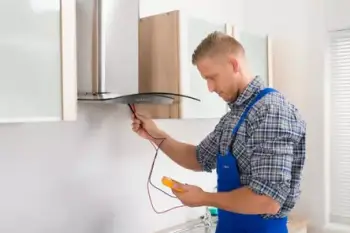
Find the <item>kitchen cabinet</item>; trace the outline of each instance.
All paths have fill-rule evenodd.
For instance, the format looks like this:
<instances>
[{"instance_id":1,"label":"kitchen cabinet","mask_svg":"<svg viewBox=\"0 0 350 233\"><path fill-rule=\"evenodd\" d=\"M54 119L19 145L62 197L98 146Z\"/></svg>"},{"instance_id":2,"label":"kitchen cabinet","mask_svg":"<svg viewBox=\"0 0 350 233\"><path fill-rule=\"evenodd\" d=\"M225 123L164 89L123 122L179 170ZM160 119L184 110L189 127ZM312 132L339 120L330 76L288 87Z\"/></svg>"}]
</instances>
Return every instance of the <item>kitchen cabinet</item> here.
<instances>
[{"instance_id":1,"label":"kitchen cabinet","mask_svg":"<svg viewBox=\"0 0 350 233\"><path fill-rule=\"evenodd\" d=\"M199 18L192 17L183 11L176 10L146 17L140 19L139 28L139 92L168 92L187 95L200 99L200 102L185 98L177 98L172 105L138 105L139 111L153 118L160 119L160 118L167 119L171 118L175 119L198 118L221 118L227 111L227 105L217 94L208 92L206 81L202 78L196 67L192 65L191 61L192 53L200 42L210 33L214 31L220 31L226 33L232 33L231 27L224 23L212 22L208 20Z\"/></svg>"},{"instance_id":2,"label":"kitchen cabinet","mask_svg":"<svg viewBox=\"0 0 350 233\"><path fill-rule=\"evenodd\" d=\"M77 92L76 81L76 54L75 1L69 0L1 0L0 5L0 100L0 122L4 123L15 122L54 121L68 121L76 119Z\"/></svg>"},{"instance_id":3,"label":"kitchen cabinet","mask_svg":"<svg viewBox=\"0 0 350 233\"><path fill-rule=\"evenodd\" d=\"M187 95L200 99L200 102L185 98L178 98L173 105L142 105L138 106L139 110L145 114L153 118L172 118L176 119L197 118L220 118L229 111L227 104L217 94L208 92L207 83L201 76L196 67L192 65L191 60L193 52L199 43L211 32L218 31L225 33L234 37L243 45L252 73L260 76L268 86L272 87L273 81L272 41L268 35L262 35L240 29L227 23L214 22L201 18L193 17L183 11L178 10L145 17L140 19L139 28L139 92L168 92Z\"/></svg>"},{"instance_id":4,"label":"kitchen cabinet","mask_svg":"<svg viewBox=\"0 0 350 233\"><path fill-rule=\"evenodd\" d=\"M250 67L249 67L253 75L260 76L264 81L267 86L272 87L273 85L273 53L272 41L271 37L267 34L259 34L252 32L244 30L240 30L234 27L233 32L236 39L241 43L245 50L245 55L249 63Z\"/></svg>"}]
</instances>

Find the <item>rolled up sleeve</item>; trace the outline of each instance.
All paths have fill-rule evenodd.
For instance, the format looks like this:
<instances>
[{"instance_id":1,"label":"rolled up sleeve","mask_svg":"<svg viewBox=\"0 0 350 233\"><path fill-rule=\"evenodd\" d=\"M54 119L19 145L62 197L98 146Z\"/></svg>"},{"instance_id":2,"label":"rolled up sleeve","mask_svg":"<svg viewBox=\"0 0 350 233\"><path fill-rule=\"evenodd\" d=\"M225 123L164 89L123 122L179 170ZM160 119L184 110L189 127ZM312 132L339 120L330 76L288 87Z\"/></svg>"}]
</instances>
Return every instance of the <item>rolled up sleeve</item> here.
<instances>
[{"instance_id":1,"label":"rolled up sleeve","mask_svg":"<svg viewBox=\"0 0 350 233\"><path fill-rule=\"evenodd\" d=\"M282 206L285 202L290 192L292 176L293 151L295 142L298 138L300 128L298 125L299 123L288 109L284 109L283 106L276 106L272 105L259 113L259 122L251 135L251 139L254 145L251 161L251 172L252 174L249 186L255 193L269 196L278 202Z\"/></svg>"}]
</instances>

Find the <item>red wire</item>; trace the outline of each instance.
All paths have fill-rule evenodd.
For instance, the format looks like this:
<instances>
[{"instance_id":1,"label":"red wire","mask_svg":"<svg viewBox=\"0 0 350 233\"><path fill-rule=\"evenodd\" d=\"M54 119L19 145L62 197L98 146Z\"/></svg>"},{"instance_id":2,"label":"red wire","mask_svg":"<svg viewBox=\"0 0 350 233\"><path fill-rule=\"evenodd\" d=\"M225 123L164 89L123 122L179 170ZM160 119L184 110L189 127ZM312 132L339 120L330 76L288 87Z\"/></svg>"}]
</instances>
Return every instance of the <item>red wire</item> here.
<instances>
[{"instance_id":1,"label":"red wire","mask_svg":"<svg viewBox=\"0 0 350 233\"><path fill-rule=\"evenodd\" d=\"M155 163L156 159L158 155L158 152L162 143L164 142L166 138L156 138L151 135L150 134L150 133L143 128L143 129L150 137L154 139L161 140L161 141L158 146L155 146L151 140L149 140L149 141L155 149L156 151L151 167L148 178L147 183L147 189L150 203L155 213L160 214L162 214L181 207L184 207L184 205L181 205L173 207L172 208L160 211L156 210L155 206L154 206L150 192L150 188L149 185L150 185L159 191L172 198L176 198L176 196L170 194L154 185L152 182L152 176ZM135 118L137 118L136 113L136 109L134 105L129 105L130 108L133 113Z\"/></svg>"}]
</instances>

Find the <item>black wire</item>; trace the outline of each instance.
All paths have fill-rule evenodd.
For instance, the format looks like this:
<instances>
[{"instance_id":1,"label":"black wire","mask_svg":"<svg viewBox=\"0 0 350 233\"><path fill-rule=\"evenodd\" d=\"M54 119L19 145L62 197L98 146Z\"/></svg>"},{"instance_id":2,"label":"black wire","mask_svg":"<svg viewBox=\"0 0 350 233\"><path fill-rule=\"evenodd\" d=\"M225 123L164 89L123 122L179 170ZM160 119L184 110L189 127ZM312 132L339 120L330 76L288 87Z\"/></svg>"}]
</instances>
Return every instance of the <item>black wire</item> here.
<instances>
[{"instance_id":1,"label":"black wire","mask_svg":"<svg viewBox=\"0 0 350 233\"><path fill-rule=\"evenodd\" d=\"M172 195L153 184L152 180L152 176L155 163L160 148L162 143L164 142L166 138L156 138L149 134L147 130L144 129L145 132L152 138L157 140L161 140L161 141L156 148L150 140L151 143L154 147L156 151L154 157L149 174L147 182L147 189L149 197L150 202L153 209L157 214L161 214L173 210L177 208L184 207L184 205L176 206L172 208L162 211L157 211L154 206L152 200L150 193L149 186L149 184L153 187L159 191L172 198L177 198L176 196ZM129 107L135 118L137 118L134 106L131 106L131 104L128 104Z\"/></svg>"}]
</instances>

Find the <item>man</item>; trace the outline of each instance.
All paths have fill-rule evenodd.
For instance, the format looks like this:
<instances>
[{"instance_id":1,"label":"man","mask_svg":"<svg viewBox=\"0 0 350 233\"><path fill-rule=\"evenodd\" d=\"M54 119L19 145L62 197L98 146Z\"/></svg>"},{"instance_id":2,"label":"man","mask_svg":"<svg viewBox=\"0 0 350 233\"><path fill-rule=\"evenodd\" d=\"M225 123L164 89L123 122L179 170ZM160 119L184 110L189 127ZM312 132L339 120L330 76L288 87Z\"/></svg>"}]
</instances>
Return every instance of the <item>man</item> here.
<instances>
[{"instance_id":1,"label":"man","mask_svg":"<svg viewBox=\"0 0 350 233\"><path fill-rule=\"evenodd\" d=\"M166 138L160 146L161 150L175 162L185 168L197 171L210 171L216 168L218 177L218 193L205 192L200 188L193 185L180 185L184 192L173 191L182 203L190 207L205 206L213 206L219 208L217 233L287 233L287 215L294 206L300 194L300 181L305 159L305 136L306 126L296 108L284 98L282 94L270 88L266 88L259 77L254 77L249 71L243 48L239 42L227 35L215 32L207 36L198 46L192 55L192 61L197 67L201 75L207 83L210 92L215 92L230 106L230 112L223 116L212 132L197 146L179 142L158 128L152 120L140 115L134 116L132 127L141 137L151 140L159 145L161 141L153 138Z\"/></svg>"}]
</instances>

